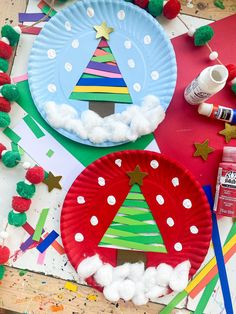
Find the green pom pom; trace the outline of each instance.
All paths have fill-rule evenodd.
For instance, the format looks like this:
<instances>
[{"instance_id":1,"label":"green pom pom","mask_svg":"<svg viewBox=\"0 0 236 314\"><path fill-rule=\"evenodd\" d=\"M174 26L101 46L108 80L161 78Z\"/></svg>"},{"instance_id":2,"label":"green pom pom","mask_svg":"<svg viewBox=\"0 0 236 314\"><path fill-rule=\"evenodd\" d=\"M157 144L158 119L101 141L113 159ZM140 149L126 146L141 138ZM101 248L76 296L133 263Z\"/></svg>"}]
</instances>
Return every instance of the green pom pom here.
<instances>
[{"instance_id":1,"label":"green pom pom","mask_svg":"<svg viewBox=\"0 0 236 314\"><path fill-rule=\"evenodd\" d=\"M2 280L4 276L5 272L5 270L6 270L4 265L0 265L0 280Z\"/></svg>"},{"instance_id":2,"label":"green pom pom","mask_svg":"<svg viewBox=\"0 0 236 314\"><path fill-rule=\"evenodd\" d=\"M14 226L19 227L25 224L27 220L27 218L26 213L16 213L12 211L10 211L8 215L8 222L9 224Z\"/></svg>"},{"instance_id":3,"label":"green pom pom","mask_svg":"<svg viewBox=\"0 0 236 314\"><path fill-rule=\"evenodd\" d=\"M2 58L0 58L0 70L4 72L7 72L9 65L8 61Z\"/></svg>"},{"instance_id":4,"label":"green pom pom","mask_svg":"<svg viewBox=\"0 0 236 314\"><path fill-rule=\"evenodd\" d=\"M9 41L11 46L15 46L18 42L20 37L20 34L10 25L4 25L1 30L1 33L2 37L7 37Z\"/></svg>"},{"instance_id":5,"label":"green pom pom","mask_svg":"<svg viewBox=\"0 0 236 314\"><path fill-rule=\"evenodd\" d=\"M5 112L0 112L0 128L5 128L10 125L11 120L9 114Z\"/></svg>"},{"instance_id":6,"label":"green pom pom","mask_svg":"<svg viewBox=\"0 0 236 314\"><path fill-rule=\"evenodd\" d=\"M5 166L9 168L13 168L14 167L18 164L21 159L21 157L19 153L14 151L7 151L2 157L2 161Z\"/></svg>"},{"instance_id":7,"label":"green pom pom","mask_svg":"<svg viewBox=\"0 0 236 314\"><path fill-rule=\"evenodd\" d=\"M1 90L1 93L3 96L4 97L10 101L16 101L19 97L20 96L17 86L13 84L7 84L3 85L3 86Z\"/></svg>"},{"instance_id":8,"label":"green pom pom","mask_svg":"<svg viewBox=\"0 0 236 314\"><path fill-rule=\"evenodd\" d=\"M18 194L22 197L27 199L31 199L35 193L36 189L34 184L28 185L30 184L27 184L23 181L21 181L17 183L17 189L16 189Z\"/></svg>"},{"instance_id":9,"label":"green pom pom","mask_svg":"<svg viewBox=\"0 0 236 314\"><path fill-rule=\"evenodd\" d=\"M161 0L150 0L148 4L148 10L150 14L154 17L160 16L162 14L163 8L163 4L164 6L163 2L165 1Z\"/></svg>"},{"instance_id":10,"label":"green pom pom","mask_svg":"<svg viewBox=\"0 0 236 314\"><path fill-rule=\"evenodd\" d=\"M236 84L233 84L231 87L231 89L236 96Z\"/></svg>"},{"instance_id":11,"label":"green pom pom","mask_svg":"<svg viewBox=\"0 0 236 314\"><path fill-rule=\"evenodd\" d=\"M194 36L194 42L195 46L202 46L204 45L211 40L214 34L213 28L207 25L205 26L200 27L195 31Z\"/></svg>"}]
</instances>

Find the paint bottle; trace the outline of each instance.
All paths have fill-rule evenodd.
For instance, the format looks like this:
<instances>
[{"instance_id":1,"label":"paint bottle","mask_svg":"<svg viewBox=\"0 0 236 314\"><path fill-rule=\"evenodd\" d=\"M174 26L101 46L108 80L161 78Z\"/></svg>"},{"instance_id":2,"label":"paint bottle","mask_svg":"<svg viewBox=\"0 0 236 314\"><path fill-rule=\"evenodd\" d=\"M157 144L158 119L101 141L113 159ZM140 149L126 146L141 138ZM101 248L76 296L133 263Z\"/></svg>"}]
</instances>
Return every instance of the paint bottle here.
<instances>
[{"instance_id":1,"label":"paint bottle","mask_svg":"<svg viewBox=\"0 0 236 314\"><path fill-rule=\"evenodd\" d=\"M236 217L236 147L232 147L226 146L228 147L224 147L222 161L219 165L217 181L215 199L214 206L214 210L217 214L232 217Z\"/></svg>"},{"instance_id":2,"label":"paint bottle","mask_svg":"<svg viewBox=\"0 0 236 314\"><path fill-rule=\"evenodd\" d=\"M228 72L227 68L223 65L215 65L206 68L187 86L184 92L184 96L186 101L190 104L199 104L203 102L224 88L228 77Z\"/></svg>"},{"instance_id":3,"label":"paint bottle","mask_svg":"<svg viewBox=\"0 0 236 314\"><path fill-rule=\"evenodd\" d=\"M234 124L236 124L236 109L234 109L227 107L222 106L208 103L203 103L199 105L198 109L198 113L205 116L215 119L225 121Z\"/></svg>"}]
</instances>

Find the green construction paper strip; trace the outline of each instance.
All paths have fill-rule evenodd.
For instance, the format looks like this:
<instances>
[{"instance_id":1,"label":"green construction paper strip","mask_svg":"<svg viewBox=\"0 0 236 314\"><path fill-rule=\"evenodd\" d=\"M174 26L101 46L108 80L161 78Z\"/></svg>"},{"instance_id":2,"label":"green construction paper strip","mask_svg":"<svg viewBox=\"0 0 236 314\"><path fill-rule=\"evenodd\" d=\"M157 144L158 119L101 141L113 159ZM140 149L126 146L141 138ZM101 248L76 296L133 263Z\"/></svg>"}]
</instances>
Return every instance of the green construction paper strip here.
<instances>
[{"instance_id":1,"label":"green construction paper strip","mask_svg":"<svg viewBox=\"0 0 236 314\"><path fill-rule=\"evenodd\" d=\"M156 226L154 225L135 225L117 225L113 224L112 223L111 228L114 229L125 231L137 233L155 233L156 231Z\"/></svg>"},{"instance_id":2,"label":"green construction paper strip","mask_svg":"<svg viewBox=\"0 0 236 314\"><path fill-rule=\"evenodd\" d=\"M10 127L6 127L3 131L4 134L12 141L17 144L21 139L21 137L14 132Z\"/></svg>"},{"instance_id":3,"label":"green construction paper strip","mask_svg":"<svg viewBox=\"0 0 236 314\"><path fill-rule=\"evenodd\" d=\"M159 314L170 314L175 308L184 298L188 296L188 294L184 289L183 291L176 295L172 300L165 308L161 310Z\"/></svg>"},{"instance_id":4,"label":"green construction paper strip","mask_svg":"<svg viewBox=\"0 0 236 314\"><path fill-rule=\"evenodd\" d=\"M139 185L138 184L134 184L131 189L133 191L131 192L142 193Z\"/></svg>"},{"instance_id":5,"label":"green construction paper strip","mask_svg":"<svg viewBox=\"0 0 236 314\"><path fill-rule=\"evenodd\" d=\"M123 206L119 209L119 213L123 214L136 215L136 214L138 215L142 213L142 212L145 213L147 212L141 209L137 209L130 207L123 207Z\"/></svg>"},{"instance_id":6,"label":"green construction paper strip","mask_svg":"<svg viewBox=\"0 0 236 314\"><path fill-rule=\"evenodd\" d=\"M142 236L142 237L138 235L139 236L127 237L122 237L122 240L125 240L131 242L136 243L149 244L147 245L153 244L163 245L163 241L161 235L157 236Z\"/></svg>"},{"instance_id":7,"label":"green construction paper strip","mask_svg":"<svg viewBox=\"0 0 236 314\"><path fill-rule=\"evenodd\" d=\"M81 78L104 78L101 76L91 74L87 74L86 73L82 74Z\"/></svg>"},{"instance_id":8,"label":"green construction paper strip","mask_svg":"<svg viewBox=\"0 0 236 314\"><path fill-rule=\"evenodd\" d=\"M117 236L132 237L136 236L136 234L131 232L123 231L115 229L114 229L111 227L107 229L106 234Z\"/></svg>"},{"instance_id":9,"label":"green construction paper strip","mask_svg":"<svg viewBox=\"0 0 236 314\"><path fill-rule=\"evenodd\" d=\"M37 224L36 227L35 231L33 235L33 240L38 242L40 240L45 223L48 215L49 209L50 208L44 208L41 213Z\"/></svg>"},{"instance_id":10,"label":"green construction paper strip","mask_svg":"<svg viewBox=\"0 0 236 314\"><path fill-rule=\"evenodd\" d=\"M115 59L113 55L111 54L105 54L107 55L100 56L92 57L91 61L102 62L102 63L107 62L115 61Z\"/></svg>"},{"instance_id":11,"label":"green construction paper strip","mask_svg":"<svg viewBox=\"0 0 236 314\"><path fill-rule=\"evenodd\" d=\"M71 99L86 101L104 101L111 102L128 103L132 103L132 100L129 94L121 94L103 93L99 93L81 92L72 92L70 96L70 100Z\"/></svg>"},{"instance_id":12,"label":"green construction paper strip","mask_svg":"<svg viewBox=\"0 0 236 314\"><path fill-rule=\"evenodd\" d=\"M128 194L126 199L129 200L145 200L144 196L142 195L144 194L138 193L132 193L132 192Z\"/></svg>"},{"instance_id":13,"label":"green construction paper strip","mask_svg":"<svg viewBox=\"0 0 236 314\"><path fill-rule=\"evenodd\" d=\"M149 252L157 252L166 253L166 250L164 246L159 246L147 245L139 243L135 243L124 240L119 239L110 237L104 236L101 241L99 245L100 246L109 244L115 246L116 246L138 250Z\"/></svg>"},{"instance_id":14,"label":"green construction paper strip","mask_svg":"<svg viewBox=\"0 0 236 314\"><path fill-rule=\"evenodd\" d=\"M142 208L149 209L149 207L147 203L142 201L126 200L128 199L126 199L123 204L122 206L133 207Z\"/></svg>"},{"instance_id":15,"label":"green construction paper strip","mask_svg":"<svg viewBox=\"0 0 236 314\"><path fill-rule=\"evenodd\" d=\"M114 222L123 224L134 225L147 226L148 224L128 218L127 218L123 216L115 216L114 220L112 221Z\"/></svg>"},{"instance_id":16,"label":"green construction paper strip","mask_svg":"<svg viewBox=\"0 0 236 314\"><path fill-rule=\"evenodd\" d=\"M101 157L113 152L128 150L144 150L150 143L154 138L153 133L142 137L136 141L117 146L100 148L95 147L81 144L71 140L65 137L49 126L39 113L35 105L31 96L29 88L28 80L17 83L18 91L19 89L20 97L18 103L25 111L33 117L38 124L42 127L72 155L78 160L86 167L93 162ZM20 137L16 136L14 141L11 137L10 139L17 143L20 139ZM4 131L8 130L7 133L16 134L7 127Z\"/></svg>"},{"instance_id":17,"label":"green construction paper strip","mask_svg":"<svg viewBox=\"0 0 236 314\"><path fill-rule=\"evenodd\" d=\"M47 5L43 5L45 6L41 7L41 11L45 14L47 15L49 13L50 9L51 8ZM51 17L52 17L58 12L56 10L52 9L49 15Z\"/></svg>"},{"instance_id":18,"label":"green construction paper strip","mask_svg":"<svg viewBox=\"0 0 236 314\"><path fill-rule=\"evenodd\" d=\"M45 136L44 132L41 129L31 116L29 115L30 114L26 115L23 119L27 125L33 133L38 139Z\"/></svg>"},{"instance_id":19,"label":"green construction paper strip","mask_svg":"<svg viewBox=\"0 0 236 314\"><path fill-rule=\"evenodd\" d=\"M15 142L11 142L12 151L19 152L19 147L18 146Z\"/></svg>"},{"instance_id":20,"label":"green construction paper strip","mask_svg":"<svg viewBox=\"0 0 236 314\"><path fill-rule=\"evenodd\" d=\"M153 217L151 213L152 212L147 212L149 213L139 214L141 213L134 215L132 215L131 218L139 221L153 221L155 222Z\"/></svg>"},{"instance_id":21,"label":"green construction paper strip","mask_svg":"<svg viewBox=\"0 0 236 314\"><path fill-rule=\"evenodd\" d=\"M112 54L112 52L110 48L111 47L103 47L102 50Z\"/></svg>"}]
</instances>

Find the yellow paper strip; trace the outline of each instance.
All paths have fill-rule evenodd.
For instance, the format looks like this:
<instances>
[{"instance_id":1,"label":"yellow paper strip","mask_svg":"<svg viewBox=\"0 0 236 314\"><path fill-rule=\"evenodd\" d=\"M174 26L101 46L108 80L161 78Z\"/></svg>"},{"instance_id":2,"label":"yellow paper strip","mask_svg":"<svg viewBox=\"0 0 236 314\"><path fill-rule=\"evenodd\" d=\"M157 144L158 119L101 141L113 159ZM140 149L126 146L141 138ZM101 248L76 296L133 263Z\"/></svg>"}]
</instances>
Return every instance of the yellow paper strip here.
<instances>
[{"instance_id":1,"label":"yellow paper strip","mask_svg":"<svg viewBox=\"0 0 236 314\"><path fill-rule=\"evenodd\" d=\"M73 92L92 92L109 93L124 94L128 94L128 88L126 87L119 87L101 86L75 86Z\"/></svg>"},{"instance_id":2,"label":"yellow paper strip","mask_svg":"<svg viewBox=\"0 0 236 314\"><path fill-rule=\"evenodd\" d=\"M78 286L70 282L66 282L64 288L68 290L73 292L77 292L78 288Z\"/></svg>"}]
</instances>

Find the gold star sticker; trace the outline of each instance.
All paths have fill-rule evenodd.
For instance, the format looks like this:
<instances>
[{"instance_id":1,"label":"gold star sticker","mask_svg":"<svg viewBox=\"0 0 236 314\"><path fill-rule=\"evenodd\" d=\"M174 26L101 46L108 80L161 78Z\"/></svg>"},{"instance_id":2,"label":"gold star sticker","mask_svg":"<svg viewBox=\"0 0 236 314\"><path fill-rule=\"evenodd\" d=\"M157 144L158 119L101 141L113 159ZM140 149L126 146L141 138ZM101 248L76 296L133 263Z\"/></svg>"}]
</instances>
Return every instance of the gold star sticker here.
<instances>
[{"instance_id":1,"label":"gold star sticker","mask_svg":"<svg viewBox=\"0 0 236 314\"><path fill-rule=\"evenodd\" d=\"M136 183L141 186L142 186L144 177L146 177L148 174L144 172L142 172L140 171L140 167L137 165L134 170L135 171L127 172L127 174L130 178L129 186L130 185L132 185Z\"/></svg>"},{"instance_id":2,"label":"gold star sticker","mask_svg":"<svg viewBox=\"0 0 236 314\"><path fill-rule=\"evenodd\" d=\"M236 138L236 126L231 125L227 123L225 123L225 129L223 129L223 130L219 132L219 134L224 136L225 138L226 143L229 143L232 138Z\"/></svg>"},{"instance_id":3,"label":"gold star sticker","mask_svg":"<svg viewBox=\"0 0 236 314\"><path fill-rule=\"evenodd\" d=\"M95 25L94 28L96 30L97 34L96 33L96 38L100 38L104 37L105 39L109 40L109 34L114 31L114 29L107 26L106 22L102 22L101 25Z\"/></svg>"},{"instance_id":4,"label":"gold star sticker","mask_svg":"<svg viewBox=\"0 0 236 314\"><path fill-rule=\"evenodd\" d=\"M54 176L52 172L49 172L47 177L44 179L43 183L47 185L48 187L48 192L50 192L54 189L58 189L61 190L62 188L60 184L60 179L61 181L62 176Z\"/></svg>"},{"instance_id":5,"label":"gold star sticker","mask_svg":"<svg viewBox=\"0 0 236 314\"><path fill-rule=\"evenodd\" d=\"M209 140L206 140L202 143L194 143L194 145L196 149L196 151L194 153L194 157L202 157L202 159L207 160L208 156L208 154L213 152L214 150L214 148L210 147L209 144Z\"/></svg>"}]
</instances>

